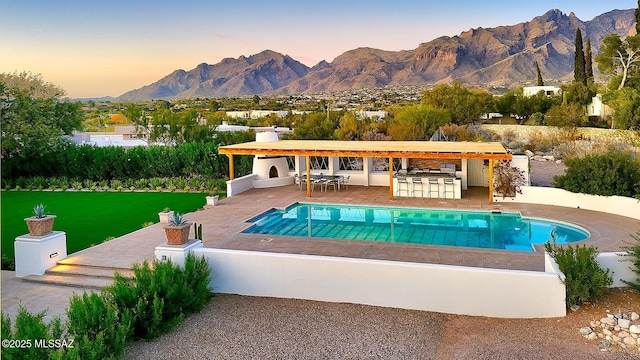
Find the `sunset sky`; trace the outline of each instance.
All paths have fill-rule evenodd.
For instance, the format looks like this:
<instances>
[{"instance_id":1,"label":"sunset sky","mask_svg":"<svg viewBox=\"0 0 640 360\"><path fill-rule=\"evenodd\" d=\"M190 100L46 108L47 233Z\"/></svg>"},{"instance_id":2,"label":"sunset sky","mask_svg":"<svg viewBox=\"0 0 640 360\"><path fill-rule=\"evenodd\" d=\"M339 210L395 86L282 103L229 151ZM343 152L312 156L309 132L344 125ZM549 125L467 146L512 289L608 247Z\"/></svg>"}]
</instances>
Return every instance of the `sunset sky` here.
<instances>
[{"instance_id":1,"label":"sunset sky","mask_svg":"<svg viewBox=\"0 0 640 360\"><path fill-rule=\"evenodd\" d=\"M583 22L610 10L636 8L638 3L633 0L592 1L588 0L538 0L534 1L492 0L483 1L471 0L422 1L334 0L312 1L272 0L217 1L115 0L102 2L62 0L0 0L0 72L28 71L42 75L44 80L63 87L71 98L116 96L154 82L178 69L191 70L201 63L215 64L225 58L236 58L242 55L249 56L267 49L288 55L310 67L322 60L330 62L345 51L360 47L369 47L386 50L408 50L441 36L454 36L471 28L510 25L531 20L551 9L559 9L567 14L574 12Z\"/></svg>"}]
</instances>

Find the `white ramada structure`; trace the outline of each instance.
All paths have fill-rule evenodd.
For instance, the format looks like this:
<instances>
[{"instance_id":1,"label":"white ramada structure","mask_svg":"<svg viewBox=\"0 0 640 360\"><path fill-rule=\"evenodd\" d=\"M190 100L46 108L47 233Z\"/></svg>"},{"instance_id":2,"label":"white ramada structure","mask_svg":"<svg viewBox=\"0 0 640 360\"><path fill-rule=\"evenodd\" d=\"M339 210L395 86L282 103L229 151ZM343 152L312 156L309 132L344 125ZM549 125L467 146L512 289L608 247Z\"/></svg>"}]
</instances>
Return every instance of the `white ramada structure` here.
<instances>
[{"instance_id":1,"label":"white ramada structure","mask_svg":"<svg viewBox=\"0 0 640 360\"><path fill-rule=\"evenodd\" d=\"M319 175L349 177L350 185L371 186L388 186L390 200L397 196L439 197L458 199L462 196L462 191L471 186L485 187L489 189L489 200L493 201L493 166L496 161L516 159L518 167L524 171L528 180L528 156L514 157L499 142L444 142L422 141L343 141L321 140L279 140L275 133L258 133L255 142L221 146L219 152L229 157L230 180L227 187L227 196L232 196L249 189L288 185L293 184L296 176L308 179ZM233 166L233 155L254 155L253 173L235 180ZM312 184L307 180L306 185L307 197L312 195ZM407 179L406 189L403 182L398 185L398 179ZM434 190L430 189L429 179L433 180ZM421 192L415 191L419 184Z\"/></svg>"}]
</instances>

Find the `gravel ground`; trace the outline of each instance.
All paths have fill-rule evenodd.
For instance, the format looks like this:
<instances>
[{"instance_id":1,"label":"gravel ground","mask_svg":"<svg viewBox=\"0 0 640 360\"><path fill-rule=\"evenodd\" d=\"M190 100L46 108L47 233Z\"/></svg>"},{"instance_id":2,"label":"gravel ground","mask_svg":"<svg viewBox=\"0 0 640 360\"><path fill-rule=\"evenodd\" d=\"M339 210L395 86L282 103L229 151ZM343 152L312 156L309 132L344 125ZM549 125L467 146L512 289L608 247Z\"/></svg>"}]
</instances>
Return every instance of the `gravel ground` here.
<instances>
[{"instance_id":1,"label":"gravel ground","mask_svg":"<svg viewBox=\"0 0 640 360\"><path fill-rule=\"evenodd\" d=\"M553 183L553 177L555 176L564 175L566 171L566 167L564 163L559 163L544 161L535 161L533 160L530 162L531 166L531 173L530 177L532 186L551 187Z\"/></svg>"},{"instance_id":2,"label":"gravel ground","mask_svg":"<svg viewBox=\"0 0 640 360\"><path fill-rule=\"evenodd\" d=\"M629 290L612 289L601 301L588 305L564 318L538 319L501 319L455 315L351 304L228 295L216 295L202 312L187 318L169 334L152 341L141 341L128 345L122 359L510 359L638 359L640 355L616 347L601 352L598 341L589 341L578 334L579 327L588 326L590 321L604 317L608 308L612 311L640 309L640 295Z\"/></svg>"}]
</instances>

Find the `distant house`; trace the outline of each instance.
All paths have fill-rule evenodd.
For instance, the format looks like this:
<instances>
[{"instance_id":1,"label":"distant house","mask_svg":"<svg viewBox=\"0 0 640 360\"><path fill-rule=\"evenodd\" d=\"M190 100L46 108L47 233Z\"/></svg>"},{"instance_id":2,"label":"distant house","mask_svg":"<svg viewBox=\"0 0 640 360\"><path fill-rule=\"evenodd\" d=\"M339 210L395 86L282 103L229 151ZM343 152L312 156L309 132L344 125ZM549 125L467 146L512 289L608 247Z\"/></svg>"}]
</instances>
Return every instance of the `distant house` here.
<instances>
[{"instance_id":1,"label":"distant house","mask_svg":"<svg viewBox=\"0 0 640 360\"><path fill-rule=\"evenodd\" d=\"M268 132L275 132L279 136L292 132L291 128L285 127L272 126L270 127L253 127L241 125L231 125L227 122L223 120L222 124L216 127L216 131L224 132L243 131L247 131L251 129L257 133Z\"/></svg>"},{"instance_id":2,"label":"distant house","mask_svg":"<svg viewBox=\"0 0 640 360\"><path fill-rule=\"evenodd\" d=\"M596 117L603 118L608 117L613 115L613 109L607 105L602 102L602 94L598 94L592 98L592 102L587 106L587 112L589 117Z\"/></svg>"},{"instance_id":3,"label":"distant house","mask_svg":"<svg viewBox=\"0 0 640 360\"><path fill-rule=\"evenodd\" d=\"M270 116L270 115L274 114L281 118L287 117L288 111L283 111L261 110L249 110L247 111L226 111L226 116L237 119L256 119Z\"/></svg>"},{"instance_id":4,"label":"distant house","mask_svg":"<svg viewBox=\"0 0 640 360\"><path fill-rule=\"evenodd\" d=\"M523 87L523 96L528 97L533 96L537 94L541 91L543 91L546 96L559 95L559 94L561 90L559 87L553 86L532 86L528 87Z\"/></svg>"},{"instance_id":5,"label":"distant house","mask_svg":"<svg viewBox=\"0 0 640 360\"><path fill-rule=\"evenodd\" d=\"M147 147L148 145L146 134L137 134L134 126L115 126L113 132L75 132L72 139L79 145L84 145L84 144L101 147L114 146L129 148L140 146Z\"/></svg>"},{"instance_id":6,"label":"distant house","mask_svg":"<svg viewBox=\"0 0 640 360\"><path fill-rule=\"evenodd\" d=\"M371 111L360 110L357 113L358 118L360 119L377 117L379 119L384 119L388 114L388 112L383 110Z\"/></svg>"}]
</instances>

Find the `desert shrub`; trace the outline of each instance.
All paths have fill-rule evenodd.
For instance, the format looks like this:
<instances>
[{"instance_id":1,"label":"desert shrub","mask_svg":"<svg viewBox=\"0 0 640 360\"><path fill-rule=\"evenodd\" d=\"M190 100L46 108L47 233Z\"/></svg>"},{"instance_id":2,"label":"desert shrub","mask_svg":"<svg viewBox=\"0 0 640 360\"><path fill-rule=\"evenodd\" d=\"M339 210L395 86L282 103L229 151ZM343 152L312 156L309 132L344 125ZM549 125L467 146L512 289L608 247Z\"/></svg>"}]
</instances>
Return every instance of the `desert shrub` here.
<instances>
[{"instance_id":1,"label":"desert shrub","mask_svg":"<svg viewBox=\"0 0 640 360\"><path fill-rule=\"evenodd\" d=\"M143 190L148 189L149 184L149 180L144 178L142 178L135 181L135 187L139 190Z\"/></svg>"},{"instance_id":2,"label":"desert shrub","mask_svg":"<svg viewBox=\"0 0 640 360\"><path fill-rule=\"evenodd\" d=\"M190 253L186 258L184 268L176 265L169 261L162 261L154 260L152 265L147 261L133 266L134 277L127 277L117 273L113 285L106 289L120 310L131 309L133 314L132 325L132 334L134 339L151 339L167 332L180 322L184 315L201 310L209 297L208 287L210 270L205 258L198 259Z\"/></svg>"},{"instance_id":3,"label":"desert shrub","mask_svg":"<svg viewBox=\"0 0 640 360\"><path fill-rule=\"evenodd\" d=\"M498 141L501 137L493 131L486 128L484 128L480 125L468 124L466 128L469 138L469 140L474 141L482 141L480 142L489 141Z\"/></svg>"},{"instance_id":4,"label":"desert shrub","mask_svg":"<svg viewBox=\"0 0 640 360\"><path fill-rule=\"evenodd\" d=\"M539 129L532 132L528 137L528 144L527 149L534 151L547 152L553 150L554 147L564 142L563 136L560 131L556 128L548 127L543 128L545 129Z\"/></svg>"},{"instance_id":5,"label":"desert shrub","mask_svg":"<svg viewBox=\"0 0 640 360\"><path fill-rule=\"evenodd\" d=\"M118 359L123 351L130 331L132 315L129 310L121 311L116 307L112 300L108 298L106 293L84 293L80 295L74 294L67 310L67 321L69 336L75 339L74 348L68 350L65 358L72 359Z\"/></svg>"},{"instance_id":6,"label":"desert shrub","mask_svg":"<svg viewBox=\"0 0 640 360\"><path fill-rule=\"evenodd\" d=\"M20 177L16 179L15 183L15 187L18 188L22 189L26 188L28 179L24 177Z\"/></svg>"},{"instance_id":7,"label":"desert shrub","mask_svg":"<svg viewBox=\"0 0 640 360\"><path fill-rule=\"evenodd\" d=\"M156 190L164 188L166 181L166 179L164 178L154 177L149 180L149 184L151 188Z\"/></svg>"},{"instance_id":8,"label":"desert shrub","mask_svg":"<svg viewBox=\"0 0 640 360\"><path fill-rule=\"evenodd\" d=\"M2 270L6 270L15 271L15 259L11 258L5 254L2 254L1 259L1 268Z\"/></svg>"},{"instance_id":9,"label":"desert shrub","mask_svg":"<svg viewBox=\"0 0 640 360\"><path fill-rule=\"evenodd\" d=\"M507 129L502 133L501 138L501 143L507 148L514 149L518 149L523 146L522 145L520 141L518 133L512 129Z\"/></svg>"},{"instance_id":10,"label":"desert shrub","mask_svg":"<svg viewBox=\"0 0 640 360\"><path fill-rule=\"evenodd\" d=\"M23 347L2 347L0 354L3 359L56 359L60 357L61 349L41 346L36 346L35 341L44 341L45 345L50 340L62 340L64 329L61 321L59 317L55 317L50 323L45 323L46 310L35 314L30 313L23 305L20 305L15 320L15 329L12 329L11 320L7 314L2 313L2 328L1 332L2 340L20 340L19 344L26 345Z\"/></svg>"},{"instance_id":11,"label":"desert shrub","mask_svg":"<svg viewBox=\"0 0 640 360\"><path fill-rule=\"evenodd\" d=\"M602 294L606 288L613 283L612 276L609 269L602 268L597 261L598 249L592 246L557 246L555 239L555 235L552 231L551 235L552 241L545 243L545 249L558 265L559 269L565 277L562 281L566 288L566 305L570 306L594 300Z\"/></svg>"},{"instance_id":12,"label":"desert shrub","mask_svg":"<svg viewBox=\"0 0 640 360\"><path fill-rule=\"evenodd\" d=\"M640 162L637 160L632 160L631 156L621 152L612 152L614 153L588 155L583 158L566 159L565 162L567 169L565 175L554 177L554 186L573 192L607 196L615 195L632 197L640 195Z\"/></svg>"},{"instance_id":13,"label":"desert shrub","mask_svg":"<svg viewBox=\"0 0 640 360\"><path fill-rule=\"evenodd\" d=\"M621 255L627 258L623 261L629 261L633 263L631 269L636 275L636 279L631 280L625 279L620 280L626 284L630 287L640 292L640 230L634 234L631 235L635 242L624 246L623 245L622 250L626 251Z\"/></svg>"},{"instance_id":14,"label":"desert shrub","mask_svg":"<svg viewBox=\"0 0 640 360\"><path fill-rule=\"evenodd\" d=\"M118 190L122 188L123 186L123 184L121 180L117 179L114 179L110 181L110 187L115 190Z\"/></svg>"}]
</instances>

